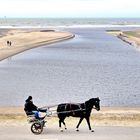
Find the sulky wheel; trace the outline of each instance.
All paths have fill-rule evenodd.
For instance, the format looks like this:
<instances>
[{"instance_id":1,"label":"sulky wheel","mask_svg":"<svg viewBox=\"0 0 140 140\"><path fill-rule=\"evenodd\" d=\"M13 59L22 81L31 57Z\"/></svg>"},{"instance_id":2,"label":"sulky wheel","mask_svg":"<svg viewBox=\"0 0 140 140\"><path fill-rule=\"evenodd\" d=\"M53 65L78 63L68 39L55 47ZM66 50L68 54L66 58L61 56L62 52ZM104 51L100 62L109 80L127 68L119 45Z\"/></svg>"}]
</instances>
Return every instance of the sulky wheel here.
<instances>
[{"instance_id":1,"label":"sulky wheel","mask_svg":"<svg viewBox=\"0 0 140 140\"><path fill-rule=\"evenodd\" d=\"M37 134L41 134L42 130L43 132L43 128L41 124L42 123L36 122L31 125L31 129L32 133Z\"/></svg>"}]
</instances>

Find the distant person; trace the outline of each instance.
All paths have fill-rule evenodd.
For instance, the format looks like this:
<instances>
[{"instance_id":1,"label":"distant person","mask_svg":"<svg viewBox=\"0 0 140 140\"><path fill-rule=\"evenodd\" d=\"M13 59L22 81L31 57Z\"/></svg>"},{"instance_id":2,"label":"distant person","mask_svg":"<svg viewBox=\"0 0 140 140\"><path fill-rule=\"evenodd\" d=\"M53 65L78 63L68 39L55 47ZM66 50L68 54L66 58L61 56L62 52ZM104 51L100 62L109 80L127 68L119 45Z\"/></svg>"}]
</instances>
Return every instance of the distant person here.
<instances>
[{"instance_id":1,"label":"distant person","mask_svg":"<svg viewBox=\"0 0 140 140\"><path fill-rule=\"evenodd\" d=\"M12 46L12 42L10 40L9 45Z\"/></svg>"},{"instance_id":2,"label":"distant person","mask_svg":"<svg viewBox=\"0 0 140 140\"><path fill-rule=\"evenodd\" d=\"M25 103L24 110L25 111L27 115L35 115L36 120L37 119L41 119L40 115L39 117L39 112L46 112L47 114L47 109L41 109L37 107L37 106L33 104L32 97L33 96L30 96L26 99Z\"/></svg>"},{"instance_id":3,"label":"distant person","mask_svg":"<svg viewBox=\"0 0 140 140\"><path fill-rule=\"evenodd\" d=\"M7 41L7 46L12 46L12 42L11 41Z\"/></svg>"},{"instance_id":4,"label":"distant person","mask_svg":"<svg viewBox=\"0 0 140 140\"><path fill-rule=\"evenodd\" d=\"M10 42L8 41L7 41L7 45L8 47Z\"/></svg>"}]
</instances>

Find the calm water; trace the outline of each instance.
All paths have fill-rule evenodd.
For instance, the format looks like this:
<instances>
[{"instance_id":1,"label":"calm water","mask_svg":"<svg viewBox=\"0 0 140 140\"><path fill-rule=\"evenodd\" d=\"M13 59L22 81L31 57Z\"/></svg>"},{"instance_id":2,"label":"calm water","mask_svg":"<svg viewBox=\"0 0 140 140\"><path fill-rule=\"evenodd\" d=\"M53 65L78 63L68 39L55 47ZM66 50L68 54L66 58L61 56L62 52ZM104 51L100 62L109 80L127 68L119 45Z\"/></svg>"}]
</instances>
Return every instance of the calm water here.
<instances>
[{"instance_id":1,"label":"calm water","mask_svg":"<svg viewBox=\"0 0 140 140\"><path fill-rule=\"evenodd\" d=\"M104 106L140 106L140 52L133 47L123 42L117 38L106 33L104 29L86 28L67 28L65 29L76 34L75 38L67 41L55 44L34 49L15 56L6 60L0 62L0 105L7 106L20 106L24 104L24 100L26 99L28 95L32 95L34 97L34 101L37 105L41 106L60 103L65 102L83 102L88 99L94 97L101 97L101 104Z\"/></svg>"}]
</instances>

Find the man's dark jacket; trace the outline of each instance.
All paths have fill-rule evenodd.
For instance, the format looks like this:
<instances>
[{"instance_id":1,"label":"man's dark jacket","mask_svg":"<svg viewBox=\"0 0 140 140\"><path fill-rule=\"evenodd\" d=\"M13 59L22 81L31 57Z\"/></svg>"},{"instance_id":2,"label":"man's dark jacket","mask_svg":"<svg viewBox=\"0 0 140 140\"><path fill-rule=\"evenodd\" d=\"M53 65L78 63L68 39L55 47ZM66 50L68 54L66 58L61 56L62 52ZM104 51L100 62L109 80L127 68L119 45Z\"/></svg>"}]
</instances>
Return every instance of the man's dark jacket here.
<instances>
[{"instance_id":1,"label":"man's dark jacket","mask_svg":"<svg viewBox=\"0 0 140 140\"><path fill-rule=\"evenodd\" d=\"M38 111L37 105L36 107L33 103L33 102L27 99L25 103L25 105L24 109L27 115L33 114L32 111Z\"/></svg>"}]
</instances>

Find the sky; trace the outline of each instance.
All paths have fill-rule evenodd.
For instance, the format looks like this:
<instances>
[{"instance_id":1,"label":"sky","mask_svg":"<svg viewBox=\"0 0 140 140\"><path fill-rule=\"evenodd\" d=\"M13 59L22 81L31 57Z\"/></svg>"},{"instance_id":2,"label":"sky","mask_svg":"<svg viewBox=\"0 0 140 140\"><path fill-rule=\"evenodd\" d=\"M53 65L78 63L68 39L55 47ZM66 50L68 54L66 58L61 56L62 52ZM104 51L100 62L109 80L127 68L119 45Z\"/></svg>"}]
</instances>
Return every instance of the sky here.
<instances>
[{"instance_id":1,"label":"sky","mask_svg":"<svg viewBox=\"0 0 140 140\"><path fill-rule=\"evenodd\" d=\"M34 18L38 17L43 18L47 17L50 18L87 18L91 17L96 18L119 18L123 17L128 18L140 18L140 0L0 0L0 17L15 17L28 18L32 17Z\"/></svg>"}]
</instances>

